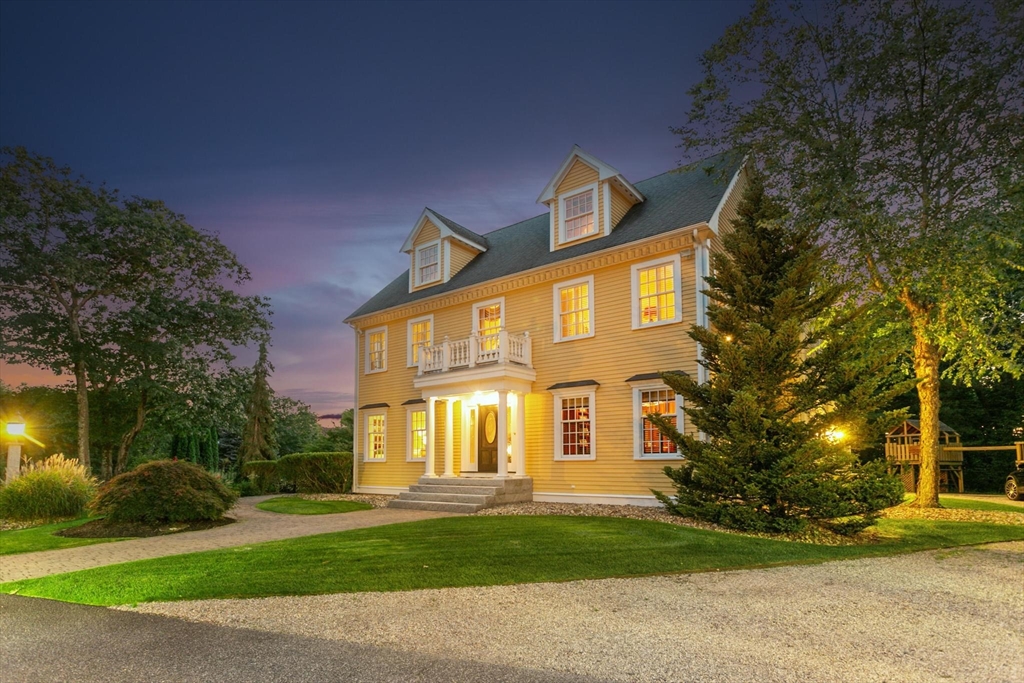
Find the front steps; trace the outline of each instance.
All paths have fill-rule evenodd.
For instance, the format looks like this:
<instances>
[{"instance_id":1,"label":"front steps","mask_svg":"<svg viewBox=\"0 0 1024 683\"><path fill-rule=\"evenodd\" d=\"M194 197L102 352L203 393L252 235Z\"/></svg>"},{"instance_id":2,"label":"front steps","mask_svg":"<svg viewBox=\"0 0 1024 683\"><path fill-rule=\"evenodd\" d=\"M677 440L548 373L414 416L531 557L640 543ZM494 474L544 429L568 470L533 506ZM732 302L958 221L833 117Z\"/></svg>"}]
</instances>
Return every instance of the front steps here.
<instances>
[{"instance_id":1,"label":"front steps","mask_svg":"<svg viewBox=\"0 0 1024 683\"><path fill-rule=\"evenodd\" d=\"M528 477L515 477L503 479L490 478L424 477L389 503L388 507L403 509L411 509L460 513L470 514L485 508L503 504L532 501L532 479Z\"/></svg>"}]
</instances>

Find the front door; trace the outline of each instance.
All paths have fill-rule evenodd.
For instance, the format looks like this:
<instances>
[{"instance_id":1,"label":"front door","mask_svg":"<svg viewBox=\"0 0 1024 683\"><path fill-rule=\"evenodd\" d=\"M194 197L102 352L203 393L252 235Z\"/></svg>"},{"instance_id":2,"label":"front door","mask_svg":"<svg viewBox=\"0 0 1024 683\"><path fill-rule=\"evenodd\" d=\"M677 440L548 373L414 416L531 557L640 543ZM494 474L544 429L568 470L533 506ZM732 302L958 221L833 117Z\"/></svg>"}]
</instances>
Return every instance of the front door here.
<instances>
[{"instance_id":1,"label":"front door","mask_svg":"<svg viewBox=\"0 0 1024 683\"><path fill-rule=\"evenodd\" d=\"M497 406L491 405L479 405L478 428L478 472L497 472L497 459L498 455L497 438Z\"/></svg>"}]
</instances>

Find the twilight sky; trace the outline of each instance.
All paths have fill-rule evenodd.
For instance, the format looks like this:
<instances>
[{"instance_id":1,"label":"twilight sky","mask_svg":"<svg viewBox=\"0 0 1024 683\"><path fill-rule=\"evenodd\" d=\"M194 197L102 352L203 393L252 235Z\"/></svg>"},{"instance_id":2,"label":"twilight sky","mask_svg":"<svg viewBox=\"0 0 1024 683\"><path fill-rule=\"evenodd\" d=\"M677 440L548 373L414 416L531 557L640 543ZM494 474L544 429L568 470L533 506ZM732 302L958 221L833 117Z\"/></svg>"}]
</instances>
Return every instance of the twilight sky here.
<instances>
[{"instance_id":1,"label":"twilight sky","mask_svg":"<svg viewBox=\"0 0 1024 683\"><path fill-rule=\"evenodd\" d=\"M535 199L574 143L638 181L677 166L683 158L669 127L684 122L687 88L700 77L698 55L750 6L748 2L474 3L53 3L0 1L0 145L23 145L125 193L161 199L197 227L217 234L253 272L248 291L272 298L274 390L308 402L321 414L352 407L353 333L341 320L409 265L399 247L426 205L481 234L544 212ZM22 366L3 365L0 376L8 384L54 382L54 376Z\"/></svg>"}]
</instances>

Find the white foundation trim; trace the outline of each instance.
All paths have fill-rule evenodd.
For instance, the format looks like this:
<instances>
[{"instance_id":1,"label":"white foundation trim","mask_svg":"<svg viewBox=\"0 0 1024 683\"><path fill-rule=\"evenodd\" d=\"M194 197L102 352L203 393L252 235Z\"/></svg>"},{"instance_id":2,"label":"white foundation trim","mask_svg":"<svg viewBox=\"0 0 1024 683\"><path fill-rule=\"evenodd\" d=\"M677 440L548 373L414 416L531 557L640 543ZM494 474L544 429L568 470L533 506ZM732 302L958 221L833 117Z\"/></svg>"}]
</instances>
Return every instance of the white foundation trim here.
<instances>
[{"instance_id":1,"label":"white foundation trim","mask_svg":"<svg viewBox=\"0 0 1024 683\"><path fill-rule=\"evenodd\" d=\"M582 504L621 505L631 505L647 507L656 507L662 505L654 496L618 494L588 494L541 492L533 492L533 502L558 502Z\"/></svg>"},{"instance_id":2,"label":"white foundation trim","mask_svg":"<svg viewBox=\"0 0 1024 683\"><path fill-rule=\"evenodd\" d=\"M353 493L372 494L397 495L408 491L408 487L373 486L361 486L357 487L353 487Z\"/></svg>"}]
</instances>

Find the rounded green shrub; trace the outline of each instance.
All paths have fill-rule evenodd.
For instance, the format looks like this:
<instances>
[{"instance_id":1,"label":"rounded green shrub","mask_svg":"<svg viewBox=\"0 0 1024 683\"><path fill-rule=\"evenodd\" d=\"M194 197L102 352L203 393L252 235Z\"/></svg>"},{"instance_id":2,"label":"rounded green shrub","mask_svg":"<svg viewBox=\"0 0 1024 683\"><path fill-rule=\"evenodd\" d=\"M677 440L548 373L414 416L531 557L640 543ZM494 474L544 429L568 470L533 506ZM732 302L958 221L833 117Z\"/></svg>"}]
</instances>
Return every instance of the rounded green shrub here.
<instances>
[{"instance_id":1,"label":"rounded green shrub","mask_svg":"<svg viewBox=\"0 0 1024 683\"><path fill-rule=\"evenodd\" d=\"M287 455L277 460L277 472L281 479L291 483L299 493L345 493L351 491L353 464L353 453L341 452L317 452L315 453L299 453Z\"/></svg>"},{"instance_id":2,"label":"rounded green shrub","mask_svg":"<svg viewBox=\"0 0 1024 683\"><path fill-rule=\"evenodd\" d=\"M58 453L41 462L28 465L21 475L0 489L0 517L18 521L48 521L67 518L76 518L84 515L87 507L96 494L96 482L76 459L67 459Z\"/></svg>"},{"instance_id":3,"label":"rounded green shrub","mask_svg":"<svg viewBox=\"0 0 1024 683\"><path fill-rule=\"evenodd\" d=\"M220 479L193 463L174 460L160 460L144 463L134 470L117 476L101 486L92 507L96 513L105 515L109 522L133 522L153 525L176 522L190 522L220 519L236 500L238 495L222 483Z\"/></svg>"}]
</instances>

